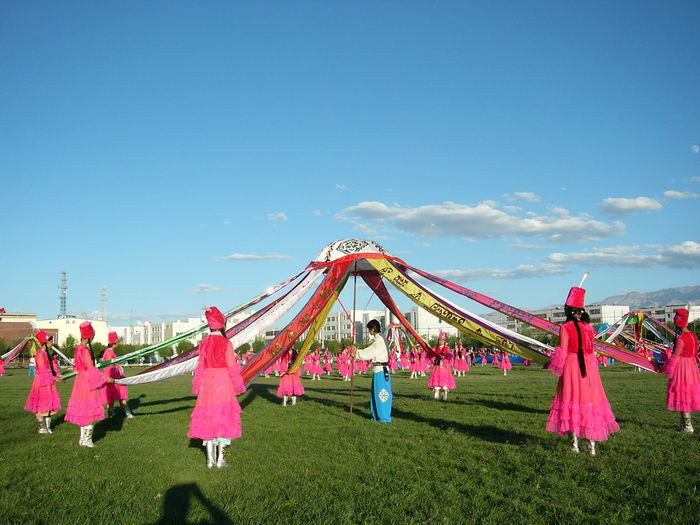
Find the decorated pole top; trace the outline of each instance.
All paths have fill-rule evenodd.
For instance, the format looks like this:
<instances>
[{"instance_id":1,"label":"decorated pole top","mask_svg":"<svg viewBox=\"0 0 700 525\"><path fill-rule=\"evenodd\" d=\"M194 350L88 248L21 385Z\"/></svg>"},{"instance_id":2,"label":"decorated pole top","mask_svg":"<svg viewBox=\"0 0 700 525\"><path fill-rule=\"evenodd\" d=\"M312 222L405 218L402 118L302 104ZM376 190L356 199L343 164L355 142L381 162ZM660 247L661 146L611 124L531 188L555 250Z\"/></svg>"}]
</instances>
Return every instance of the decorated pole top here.
<instances>
[{"instance_id":1,"label":"decorated pole top","mask_svg":"<svg viewBox=\"0 0 700 525\"><path fill-rule=\"evenodd\" d=\"M355 239L343 239L329 243L320 253L316 259L316 262L324 262L322 263L332 262L348 255L361 254L377 254L387 256L391 254L381 245L371 240Z\"/></svg>"}]
</instances>

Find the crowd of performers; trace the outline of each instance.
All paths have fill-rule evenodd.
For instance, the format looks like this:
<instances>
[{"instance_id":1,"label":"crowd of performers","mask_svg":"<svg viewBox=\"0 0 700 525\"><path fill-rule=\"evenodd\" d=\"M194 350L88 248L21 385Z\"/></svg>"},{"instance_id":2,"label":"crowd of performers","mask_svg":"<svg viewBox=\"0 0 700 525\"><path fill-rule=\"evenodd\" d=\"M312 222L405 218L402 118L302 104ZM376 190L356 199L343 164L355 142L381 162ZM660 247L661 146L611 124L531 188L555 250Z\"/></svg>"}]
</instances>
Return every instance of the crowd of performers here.
<instances>
[{"instance_id":1,"label":"crowd of performers","mask_svg":"<svg viewBox=\"0 0 700 525\"><path fill-rule=\"evenodd\" d=\"M379 322L373 319L366 325L371 339L367 348L346 347L333 357L329 351L318 347L308 354L303 362L303 370L313 381L336 371L348 382L355 373L363 374L371 368L372 380L370 407L372 420L390 424L393 394L390 376L399 370L409 371L411 380L429 375L427 383L436 400L447 401L449 392L456 388L455 377L461 377L474 366L486 366L488 359L506 375L512 366L507 352L467 349L458 341L450 348L445 334L441 332L437 345L428 351L416 348L392 349L382 334ZM593 341L595 333L584 310L585 289L572 286L565 303L566 321L560 329L560 341L546 367L558 380L546 425L546 431L572 437L572 451L579 453L579 439L587 440L590 454L596 455L596 445L620 429L606 395L598 366L608 364L595 356ZM199 346L199 361L194 373L192 390L197 397L190 424L188 437L202 440L206 453L208 467L227 467L225 452L231 441L241 437L241 408L236 398L246 391L241 375L242 364L253 357L252 349L245 355L237 354L225 334L225 317L215 306L204 312L210 331ZM96 368L92 342L96 333L88 321L80 325L80 343L75 350L74 369L77 373L66 409L65 420L80 427L80 446L93 447L92 434L95 423L115 414L114 405L118 402L128 419L133 416L127 403L128 388L113 381L125 376L120 366L113 365L100 370ZM688 309L677 309L674 321L677 332L674 346L669 351L663 371L668 378L666 409L681 413L681 431L692 432L691 412L700 412L700 372L698 368L698 341L696 335L688 330ZM34 335L40 346L35 355L36 372L24 409L35 414L39 434L51 433L51 418L63 407L55 384L62 380L56 355L51 352L53 338L40 330ZM273 362L263 373L280 377L277 392L283 406L296 405L298 397L305 393L301 380L302 367L296 350L291 349ZM118 338L116 332L111 332L101 361L114 360ZM0 363L0 373L4 373L4 363Z\"/></svg>"}]
</instances>

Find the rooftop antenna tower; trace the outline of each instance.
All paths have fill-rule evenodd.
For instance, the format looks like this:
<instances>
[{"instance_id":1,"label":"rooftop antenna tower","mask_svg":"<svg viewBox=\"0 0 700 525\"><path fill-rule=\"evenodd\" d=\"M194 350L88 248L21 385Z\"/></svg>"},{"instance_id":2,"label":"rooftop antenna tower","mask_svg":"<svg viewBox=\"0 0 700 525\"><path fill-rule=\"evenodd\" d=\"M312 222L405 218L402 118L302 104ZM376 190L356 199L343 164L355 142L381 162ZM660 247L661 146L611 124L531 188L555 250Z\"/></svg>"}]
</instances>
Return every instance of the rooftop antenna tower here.
<instances>
[{"instance_id":1,"label":"rooftop antenna tower","mask_svg":"<svg viewBox=\"0 0 700 525\"><path fill-rule=\"evenodd\" d=\"M59 297L60 301L59 318L65 318L67 315L66 309L67 287L67 274L64 270L61 275L61 279L59 289L60 290Z\"/></svg>"},{"instance_id":2,"label":"rooftop antenna tower","mask_svg":"<svg viewBox=\"0 0 700 525\"><path fill-rule=\"evenodd\" d=\"M108 293L108 290L106 286L101 287L101 315L100 320L105 321L106 321L106 309Z\"/></svg>"}]
</instances>

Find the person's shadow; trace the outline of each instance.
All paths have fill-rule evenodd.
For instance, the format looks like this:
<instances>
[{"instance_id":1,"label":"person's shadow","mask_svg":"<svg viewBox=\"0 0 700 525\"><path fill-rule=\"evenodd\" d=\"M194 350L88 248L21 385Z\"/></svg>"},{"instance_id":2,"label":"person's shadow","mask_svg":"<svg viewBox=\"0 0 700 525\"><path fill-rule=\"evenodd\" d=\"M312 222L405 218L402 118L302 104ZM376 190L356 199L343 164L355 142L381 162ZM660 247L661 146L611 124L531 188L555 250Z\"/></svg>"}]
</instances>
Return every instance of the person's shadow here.
<instances>
[{"instance_id":1,"label":"person's shadow","mask_svg":"<svg viewBox=\"0 0 700 525\"><path fill-rule=\"evenodd\" d=\"M177 525L181 524L186 525L190 524L203 525L211 524L224 525L233 525L233 523L225 513L208 499L204 495L196 483L182 484L176 485L168 489L163 500L163 510L161 518L155 525ZM196 522L186 522L191 503L194 497L203 505L210 515L208 520Z\"/></svg>"}]
</instances>

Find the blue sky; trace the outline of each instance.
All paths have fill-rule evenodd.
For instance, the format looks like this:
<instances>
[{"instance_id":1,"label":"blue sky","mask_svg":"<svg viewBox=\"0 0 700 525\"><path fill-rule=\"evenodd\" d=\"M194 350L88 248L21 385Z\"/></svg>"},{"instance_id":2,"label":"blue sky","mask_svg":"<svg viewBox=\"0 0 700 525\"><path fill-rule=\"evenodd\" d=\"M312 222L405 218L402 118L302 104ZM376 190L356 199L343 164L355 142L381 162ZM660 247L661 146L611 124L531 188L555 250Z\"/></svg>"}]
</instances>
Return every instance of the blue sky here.
<instances>
[{"instance_id":1,"label":"blue sky","mask_svg":"<svg viewBox=\"0 0 700 525\"><path fill-rule=\"evenodd\" d=\"M68 271L70 314L98 310L101 286L109 287L109 315L116 325L133 315L158 321L199 312L204 303L230 307L297 272L331 240L349 237L372 238L417 267L436 272L503 300L532 308L561 302L584 271L592 272L587 284L591 300L619 293L700 283L700 153L700 3L696 2L118 2L4 2L0 3L0 99L0 170L3 210L0 306L46 317L57 315L59 272ZM262 260L225 259L232 254L281 257ZM370 297L361 290L360 307Z\"/></svg>"}]
</instances>

